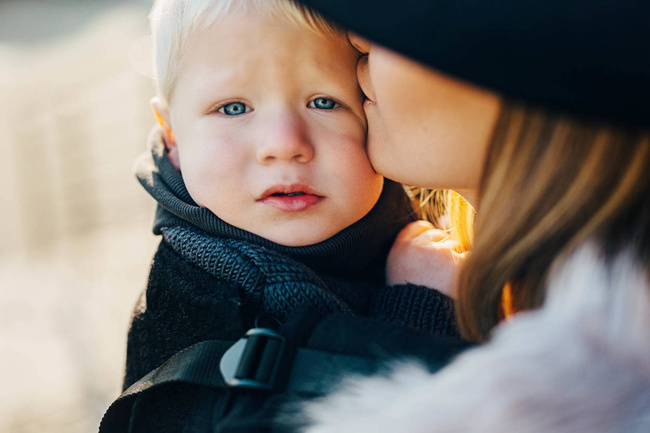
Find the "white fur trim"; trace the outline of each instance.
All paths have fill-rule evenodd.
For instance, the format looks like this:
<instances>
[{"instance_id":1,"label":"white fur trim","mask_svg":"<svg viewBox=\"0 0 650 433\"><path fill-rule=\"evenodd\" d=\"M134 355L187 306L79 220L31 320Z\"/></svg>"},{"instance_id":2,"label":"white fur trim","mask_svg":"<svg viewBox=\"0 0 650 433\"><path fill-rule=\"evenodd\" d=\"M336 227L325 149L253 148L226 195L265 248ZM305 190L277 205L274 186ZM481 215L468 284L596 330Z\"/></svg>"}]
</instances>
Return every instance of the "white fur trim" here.
<instances>
[{"instance_id":1,"label":"white fur trim","mask_svg":"<svg viewBox=\"0 0 650 433\"><path fill-rule=\"evenodd\" d=\"M338 393L304 408L311 423L307 433L385 432L576 433L650 433L650 291L647 274L625 253L607 267L594 246L582 247L554 271L549 283L547 301L541 310L519 314L497 328L491 342L463 354L441 372L431 375L415 363L397 365L388 377L350 379Z\"/></svg>"}]
</instances>

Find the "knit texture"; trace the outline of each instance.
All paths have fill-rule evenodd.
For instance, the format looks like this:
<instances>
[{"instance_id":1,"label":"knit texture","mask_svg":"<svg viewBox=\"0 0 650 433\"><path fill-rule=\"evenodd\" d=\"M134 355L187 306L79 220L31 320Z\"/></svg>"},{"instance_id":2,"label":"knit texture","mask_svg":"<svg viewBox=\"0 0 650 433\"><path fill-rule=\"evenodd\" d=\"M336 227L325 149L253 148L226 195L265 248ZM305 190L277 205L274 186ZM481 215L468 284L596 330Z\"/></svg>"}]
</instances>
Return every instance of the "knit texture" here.
<instances>
[{"instance_id":1,"label":"knit texture","mask_svg":"<svg viewBox=\"0 0 650 433\"><path fill-rule=\"evenodd\" d=\"M231 282L240 288L250 301L260 306L261 310L284 322L293 309L299 305L309 305L324 313L352 313L351 308L334 295L317 274L304 265L288 257L263 247L243 241L210 236L196 229L182 227L162 228L163 238L187 260L217 278Z\"/></svg>"},{"instance_id":2,"label":"knit texture","mask_svg":"<svg viewBox=\"0 0 650 433\"><path fill-rule=\"evenodd\" d=\"M432 333L451 336L458 336L459 334L455 321L455 317L453 300L437 291L421 286L408 284L386 287L376 293L370 314L374 317L393 323L405 326L410 328L423 330Z\"/></svg>"}]
</instances>

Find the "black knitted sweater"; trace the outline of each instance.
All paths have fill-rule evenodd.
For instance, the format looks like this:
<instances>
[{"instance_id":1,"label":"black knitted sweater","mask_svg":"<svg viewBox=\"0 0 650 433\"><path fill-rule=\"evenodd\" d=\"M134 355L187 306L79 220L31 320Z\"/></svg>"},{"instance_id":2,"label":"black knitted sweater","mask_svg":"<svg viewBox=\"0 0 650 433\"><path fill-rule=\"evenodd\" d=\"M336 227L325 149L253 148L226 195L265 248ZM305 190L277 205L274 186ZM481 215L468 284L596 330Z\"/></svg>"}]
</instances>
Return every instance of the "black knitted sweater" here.
<instances>
[{"instance_id":1,"label":"black knitted sweater","mask_svg":"<svg viewBox=\"0 0 650 433\"><path fill-rule=\"evenodd\" d=\"M179 173L166 156L160 134L153 133L150 140L150 151L135 163L138 180L158 203L153 233L162 234L162 241L154 257L146 290L136 307L128 339L125 388L178 351L196 342L211 339L238 339L262 315L283 322L296 307L307 305L322 314L339 313L365 316L433 334L457 336L452 301L435 290L415 285L386 286L384 278L386 256L398 231L413 218L402 186L387 180L380 198L372 210L362 219L329 239L314 245L299 247L282 246L228 224L192 200Z\"/></svg>"}]
</instances>

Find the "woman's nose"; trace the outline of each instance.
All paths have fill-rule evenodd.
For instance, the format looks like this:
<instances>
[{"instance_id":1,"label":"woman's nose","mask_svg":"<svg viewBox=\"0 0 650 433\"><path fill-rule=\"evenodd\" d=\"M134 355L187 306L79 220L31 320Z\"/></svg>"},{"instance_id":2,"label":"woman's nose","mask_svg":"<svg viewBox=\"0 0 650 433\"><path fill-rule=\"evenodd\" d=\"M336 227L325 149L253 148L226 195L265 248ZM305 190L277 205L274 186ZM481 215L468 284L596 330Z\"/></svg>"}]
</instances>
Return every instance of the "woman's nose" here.
<instances>
[{"instance_id":1,"label":"woman's nose","mask_svg":"<svg viewBox=\"0 0 650 433\"><path fill-rule=\"evenodd\" d=\"M285 118L287 119L276 120L263 135L262 142L257 151L257 159L260 164L269 164L282 161L287 162L294 162L305 163L311 161L314 155L314 149L307 135L305 128L300 119L292 118Z\"/></svg>"},{"instance_id":2,"label":"woman's nose","mask_svg":"<svg viewBox=\"0 0 650 433\"><path fill-rule=\"evenodd\" d=\"M368 54L370 50L371 42L351 32L348 32L347 36L352 46L363 54Z\"/></svg>"}]
</instances>

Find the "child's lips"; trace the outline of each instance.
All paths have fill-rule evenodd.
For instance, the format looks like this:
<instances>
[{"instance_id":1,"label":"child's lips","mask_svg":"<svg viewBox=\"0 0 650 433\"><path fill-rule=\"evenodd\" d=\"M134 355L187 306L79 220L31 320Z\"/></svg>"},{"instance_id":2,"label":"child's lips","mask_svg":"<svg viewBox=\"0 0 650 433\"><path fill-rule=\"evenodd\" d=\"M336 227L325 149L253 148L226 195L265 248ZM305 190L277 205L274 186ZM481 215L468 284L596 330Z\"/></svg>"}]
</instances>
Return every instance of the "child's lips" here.
<instances>
[{"instance_id":1,"label":"child's lips","mask_svg":"<svg viewBox=\"0 0 650 433\"><path fill-rule=\"evenodd\" d=\"M300 184L292 184L290 185L276 185L266 190L257 201L263 204L285 212L297 212L306 210L322 201L325 197L318 194L313 188Z\"/></svg>"},{"instance_id":2,"label":"child's lips","mask_svg":"<svg viewBox=\"0 0 650 433\"><path fill-rule=\"evenodd\" d=\"M278 210L285 212L298 212L306 210L322 201L324 198L319 196L308 194L302 194L304 195L281 196L270 196L261 201L264 205L270 206Z\"/></svg>"}]
</instances>

